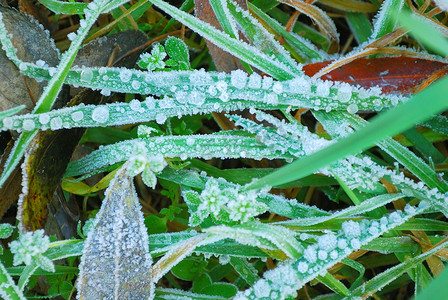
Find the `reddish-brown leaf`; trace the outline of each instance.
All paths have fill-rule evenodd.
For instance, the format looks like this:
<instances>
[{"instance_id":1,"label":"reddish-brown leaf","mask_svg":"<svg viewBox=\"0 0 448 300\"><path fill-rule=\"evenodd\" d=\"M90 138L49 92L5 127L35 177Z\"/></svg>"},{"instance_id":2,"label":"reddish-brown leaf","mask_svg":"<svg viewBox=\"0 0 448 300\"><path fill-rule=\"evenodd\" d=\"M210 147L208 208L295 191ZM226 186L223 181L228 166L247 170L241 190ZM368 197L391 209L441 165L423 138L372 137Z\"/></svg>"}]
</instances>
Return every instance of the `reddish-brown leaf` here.
<instances>
[{"instance_id":1,"label":"reddish-brown leaf","mask_svg":"<svg viewBox=\"0 0 448 300\"><path fill-rule=\"evenodd\" d=\"M414 92L416 87L422 84L434 74L439 73L444 69L448 68L447 64L441 62L415 58L405 57L382 57L384 58L359 59L342 66L321 77L321 79L327 80L342 81L355 85L359 85L366 88L377 86L381 87L384 93L397 93L406 94ZM307 76L312 76L324 67L331 63L331 61L307 64L303 68Z\"/></svg>"}]
</instances>

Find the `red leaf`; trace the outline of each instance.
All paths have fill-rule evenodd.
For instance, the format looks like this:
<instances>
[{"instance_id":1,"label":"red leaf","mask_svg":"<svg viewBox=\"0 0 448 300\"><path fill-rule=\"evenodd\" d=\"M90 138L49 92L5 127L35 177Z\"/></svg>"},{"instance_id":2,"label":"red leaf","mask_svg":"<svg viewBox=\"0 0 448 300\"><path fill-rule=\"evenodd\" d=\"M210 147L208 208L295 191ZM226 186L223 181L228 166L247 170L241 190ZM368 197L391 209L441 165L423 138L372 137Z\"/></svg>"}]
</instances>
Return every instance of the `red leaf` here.
<instances>
[{"instance_id":1,"label":"red leaf","mask_svg":"<svg viewBox=\"0 0 448 300\"><path fill-rule=\"evenodd\" d=\"M328 73L320 78L325 80L342 81L355 85L359 85L366 88L377 86L381 87L384 93L399 93L403 94L412 93L417 86L421 84L432 75L448 67L448 65L442 62L406 57L382 57L384 58L358 59ZM304 66L305 75L312 76L324 67L331 63L331 60L326 62L313 63Z\"/></svg>"}]
</instances>

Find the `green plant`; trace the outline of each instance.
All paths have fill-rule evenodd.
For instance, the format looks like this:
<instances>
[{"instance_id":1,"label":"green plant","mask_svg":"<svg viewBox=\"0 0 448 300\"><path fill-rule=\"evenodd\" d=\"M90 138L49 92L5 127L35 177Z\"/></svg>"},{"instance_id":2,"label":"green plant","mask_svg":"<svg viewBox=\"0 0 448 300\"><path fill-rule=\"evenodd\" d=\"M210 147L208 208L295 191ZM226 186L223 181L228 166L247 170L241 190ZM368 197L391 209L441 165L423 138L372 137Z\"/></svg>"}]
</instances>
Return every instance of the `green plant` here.
<instances>
[{"instance_id":1,"label":"green plant","mask_svg":"<svg viewBox=\"0 0 448 300\"><path fill-rule=\"evenodd\" d=\"M1 265L0 294L7 299L24 299L24 290L32 275L40 268L48 272L58 272L52 261L81 255L77 288L80 299L129 299L185 297L195 299L292 299L305 284L317 280L332 290L331 298L368 297L406 273L415 284L417 294L432 278L423 262L438 255L444 257L448 241L439 236L426 237L430 242L419 240L421 248L408 239L404 242L401 230L432 231L431 225L446 231L446 222L431 220L429 213L448 216L447 203L448 184L444 175L435 171L431 164L390 137L429 119L446 108L447 77L413 96L384 94L379 87L365 88L306 76L299 62L328 59L329 55L304 39L290 33L253 3L249 5L255 16L285 36L285 47L281 46L254 16L231 1L210 1L224 32L161 0L150 2L204 37L241 60L247 71L235 70L229 74L192 69L187 46L181 39L172 37L141 55L137 69L109 67L72 67L76 54L98 16L128 2L97 0L88 4L44 0L44 4L56 13L84 15L79 30L68 38L73 41L55 69L40 63L23 61L17 56L0 14L0 41L8 57L24 75L49 81L32 114L16 115L20 107L0 113L1 130L14 130L20 132L0 178L3 185L25 154L23 199L27 195L27 148L39 130L99 127L156 122L151 125L141 124L136 131L137 138L103 146L85 157L68 165L65 176L69 180L76 181L107 170L115 172L111 178L100 210L80 235L87 238L51 242L38 231L27 234L20 222L18 240L10 243L15 265L24 263L17 284L9 275L13 272ZM158 177L171 183L165 192L172 202L163 212L163 227L178 216L188 214L188 230L172 233L148 234L133 181L137 175L151 189L155 189ZM300 186L300 180L311 180L314 187L323 175L340 187L349 206L334 213L269 192L271 187ZM361 54L372 55L379 39L395 29L398 15L401 23L413 29L423 22L402 11L403 1L384 0L371 31L355 33L366 43L332 64L346 62ZM63 83L98 90L107 97L113 92L144 95L144 100L51 109ZM236 114L226 114L242 130L222 131L210 134L181 134L195 132L194 128L178 125L173 132L169 118L248 109L256 120ZM285 164L278 170L264 169L225 172L204 164L194 158L279 159ZM394 253L396 265L365 281L365 267L349 256L361 249ZM294 118L291 112L303 108L309 109L327 132L326 136L319 135ZM320 9L301 3L300 9L318 14L314 21L322 24L330 38L337 42L336 28L329 17ZM170 271L177 277L194 282L190 291L174 288L156 288L156 283L164 276L175 287ZM425 33L438 42L429 47L444 57L448 55L446 40L428 24ZM358 277L348 280L349 288L333 275L333 266L342 262L345 274L359 273ZM367 150L375 144L397 164L396 170ZM259 275L261 261L269 257L280 261L275 268ZM446 125L446 117L440 116L427 121L435 132L446 132L436 121ZM219 271L229 275L220 264L232 266L231 282L220 282ZM366 121L357 115L358 111L380 112L373 120ZM267 221L259 218L267 212L281 216L286 220ZM1 238L7 238L12 232L7 224L0 229L7 231ZM239 31L243 31L250 44L239 39ZM325 184L330 198L336 198L329 184ZM388 210L384 207L393 202L398 209ZM185 203L179 204L178 185ZM399 165L403 166L414 178L407 177ZM261 77L252 67L270 75ZM209 258L213 255L219 257L219 265ZM25 242L36 236L37 245ZM265 111L282 111L276 117ZM188 162L177 166L176 158ZM405 49L417 55L428 55ZM197 257L185 259L193 253Z\"/></svg>"}]
</instances>

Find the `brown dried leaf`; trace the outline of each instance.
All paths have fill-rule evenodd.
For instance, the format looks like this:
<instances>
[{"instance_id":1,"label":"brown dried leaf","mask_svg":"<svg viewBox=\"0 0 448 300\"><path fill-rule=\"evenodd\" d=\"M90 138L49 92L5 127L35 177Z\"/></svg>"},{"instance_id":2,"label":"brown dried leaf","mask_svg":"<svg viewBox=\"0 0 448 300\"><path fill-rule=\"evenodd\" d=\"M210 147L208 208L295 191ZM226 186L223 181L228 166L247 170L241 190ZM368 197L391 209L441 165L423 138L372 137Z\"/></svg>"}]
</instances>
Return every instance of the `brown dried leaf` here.
<instances>
[{"instance_id":1,"label":"brown dried leaf","mask_svg":"<svg viewBox=\"0 0 448 300\"><path fill-rule=\"evenodd\" d=\"M43 28L27 16L14 9L0 6L0 12L2 13L4 22L9 34L12 34L12 41L14 46L17 50L18 57L24 61L29 62L34 62L41 60L47 62L49 66L56 66L59 60L57 51L53 42ZM5 110L23 104L27 107L22 113L30 112L34 106L30 93L35 100L39 98L46 83L38 83L33 79L24 77L15 66L6 56L3 50L0 50L0 111ZM27 84L29 88L28 92Z\"/></svg>"}]
</instances>

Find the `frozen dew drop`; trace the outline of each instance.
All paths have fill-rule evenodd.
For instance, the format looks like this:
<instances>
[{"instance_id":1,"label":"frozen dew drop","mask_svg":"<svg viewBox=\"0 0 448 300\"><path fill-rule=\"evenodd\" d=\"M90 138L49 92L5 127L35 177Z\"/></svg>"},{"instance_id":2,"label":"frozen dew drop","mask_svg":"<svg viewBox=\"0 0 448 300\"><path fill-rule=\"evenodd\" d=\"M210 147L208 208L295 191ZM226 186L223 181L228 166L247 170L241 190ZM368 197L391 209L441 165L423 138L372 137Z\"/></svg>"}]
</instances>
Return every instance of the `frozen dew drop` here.
<instances>
[{"instance_id":1,"label":"frozen dew drop","mask_svg":"<svg viewBox=\"0 0 448 300\"><path fill-rule=\"evenodd\" d=\"M249 76L248 87L252 89L260 89L261 87L261 79L262 79L260 75L256 73L254 73Z\"/></svg>"},{"instance_id":2,"label":"frozen dew drop","mask_svg":"<svg viewBox=\"0 0 448 300\"><path fill-rule=\"evenodd\" d=\"M205 98L204 94L198 91L195 90L191 92L190 97L190 103L197 106L201 106L205 102Z\"/></svg>"},{"instance_id":3,"label":"frozen dew drop","mask_svg":"<svg viewBox=\"0 0 448 300\"><path fill-rule=\"evenodd\" d=\"M341 83L337 90L337 98L340 102L344 103L348 102L351 98L352 94L352 86L346 83Z\"/></svg>"},{"instance_id":4,"label":"frozen dew drop","mask_svg":"<svg viewBox=\"0 0 448 300\"><path fill-rule=\"evenodd\" d=\"M51 118L50 125L51 130L57 130L62 128L62 119L60 117L56 117L52 119Z\"/></svg>"},{"instance_id":5,"label":"frozen dew drop","mask_svg":"<svg viewBox=\"0 0 448 300\"><path fill-rule=\"evenodd\" d=\"M223 93L227 91L227 86L228 86L226 82L224 81L220 81L216 83L216 88L219 92Z\"/></svg>"},{"instance_id":6,"label":"frozen dew drop","mask_svg":"<svg viewBox=\"0 0 448 300\"><path fill-rule=\"evenodd\" d=\"M56 73L57 69L54 67L50 67L48 71L50 76L52 76Z\"/></svg>"},{"instance_id":7,"label":"frozen dew drop","mask_svg":"<svg viewBox=\"0 0 448 300\"><path fill-rule=\"evenodd\" d=\"M318 237L318 245L320 249L327 251L329 251L337 247L337 239L335 235L331 234L325 234L323 235Z\"/></svg>"},{"instance_id":8,"label":"frozen dew drop","mask_svg":"<svg viewBox=\"0 0 448 300\"><path fill-rule=\"evenodd\" d=\"M335 250L334 250L330 252L330 258L334 260L335 259L338 257L338 252Z\"/></svg>"},{"instance_id":9,"label":"frozen dew drop","mask_svg":"<svg viewBox=\"0 0 448 300\"><path fill-rule=\"evenodd\" d=\"M348 246L347 241L346 239L338 239L337 245L339 249L344 249Z\"/></svg>"},{"instance_id":10,"label":"frozen dew drop","mask_svg":"<svg viewBox=\"0 0 448 300\"><path fill-rule=\"evenodd\" d=\"M92 113L92 119L97 122L100 123L105 123L109 118L109 113L110 115L109 108L108 108L104 106L99 106L94 109Z\"/></svg>"},{"instance_id":11,"label":"frozen dew drop","mask_svg":"<svg viewBox=\"0 0 448 300\"><path fill-rule=\"evenodd\" d=\"M163 114L160 113L156 115L156 122L159 124L164 124L167 119L167 116Z\"/></svg>"},{"instance_id":12,"label":"frozen dew drop","mask_svg":"<svg viewBox=\"0 0 448 300\"><path fill-rule=\"evenodd\" d=\"M86 68L81 71L80 78L81 81L90 82L93 78L93 73L91 69L88 69Z\"/></svg>"},{"instance_id":13,"label":"frozen dew drop","mask_svg":"<svg viewBox=\"0 0 448 300\"><path fill-rule=\"evenodd\" d=\"M271 77L264 77L262 83L262 89L268 90L267 89L271 88L271 87L273 83L273 78Z\"/></svg>"},{"instance_id":14,"label":"frozen dew drop","mask_svg":"<svg viewBox=\"0 0 448 300\"><path fill-rule=\"evenodd\" d=\"M182 153L181 155L180 153L180 158L181 160L185 160L188 159L188 155L186 153Z\"/></svg>"},{"instance_id":15,"label":"frozen dew drop","mask_svg":"<svg viewBox=\"0 0 448 300\"><path fill-rule=\"evenodd\" d=\"M381 100L379 99L374 99L373 102L373 106L374 104L375 108L381 108L383 104Z\"/></svg>"},{"instance_id":16,"label":"frozen dew drop","mask_svg":"<svg viewBox=\"0 0 448 300\"><path fill-rule=\"evenodd\" d=\"M298 264L297 270L301 273L306 273L308 270L308 264L306 262L300 261Z\"/></svg>"},{"instance_id":17,"label":"frozen dew drop","mask_svg":"<svg viewBox=\"0 0 448 300\"><path fill-rule=\"evenodd\" d=\"M353 104L348 105L347 110L350 114L356 114L358 112L358 108L357 104L351 103Z\"/></svg>"},{"instance_id":18,"label":"frozen dew drop","mask_svg":"<svg viewBox=\"0 0 448 300\"><path fill-rule=\"evenodd\" d=\"M349 221L347 221L342 224L342 229L346 237L350 239L353 238L359 237L361 234L361 228L358 222L355 222L351 220Z\"/></svg>"},{"instance_id":19,"label":"frozen dew drop","mask_svg":"<svg viewBox=\"0 0 448 300\"><path fill-rule=\"evenodd\" d=\"M11 117L7 117L3 119L3 126L5 129L9 129L13 127L13 119Z\"/></svg>"},{"instance_id":20,"label":"frozen dew drop","mask_svg":"<svg viewBox=\"0 0 448 300\"><path fill-rule=\"evenodd\" d=\"M174 96L175 98L178 102L183 104L186 103L186 99L188 94L187 93L187 92L180 90L176 92Z\"/></svg>"},{"instance_id":21,"label":"frozen dew drop","mask_svg":"<svg viewBox=\"0 0 448 300\"><path fill-rule=\"evenodd\" d=\"M50 120L50 116L48 114L44 113L44 114L39 115L39 122L43 125L47 124Z\"/></svg>"},{"instance_id":22,"label":"frozen dew drop","mask_svg":"<svg viewBox=\"0 0 448 300\"><path fill-rule=\"evenodd\" d=\"M22 61L19 65L20 72L21 71L26 71L27 69L27 64L23 62Z\"/></svg>"},{"instance_id":23,"label":"frozen dew drop","mask_svg":"<svg viewBox=\"0 0 448 300\"><path fill-rule=\"evenodd\" d=\"M389 219L388 217L390 223L400 223L402 220L402 218L398 212L393 212L389 215Z\"/></svg>"},{"instance_id":24,"label":"frozen dew drop","mask_svg":"<svg viewBox=\"0 0 448 300\"><path fill-rule=\"evenodd\" d=\"M131 84L132 88L137 90L138 89L140 88L141 84L139 81L135 80L133 80Z\"/></svg>"},{"instance_id":25,"label":"frozen dew drop","mask_svg":"<svg viewBox=\"0 0 448 300\"><path fill-rule=\"evenodd\" d=\"M222 92L220 96L219 95L219 99L224 102L230 101L229 100L229 94L226 92Z\"/></svg>"},{"instance_id":26,"label":"frozen dew drop","mask_svg":"<svg viewBox=\"0 0 448 300\"><path fill-rule=\"evenodd\" d=\"M83 119L84 115L85 114L81 111L76 111L71 114L71 117L73 121L78 122Z\"/></svg>"},{"instance_id":27,"label":"frozen dew drop","mask_svg":"<svg viewBox=\"0 0 448 300\"><path fill-rule=\"evenodd\" d=\"M46 63L44 62L46 61L41 60L37 60L36 63L37 66L40 67L44 67Z\"/></svg>"},{"instance_id":28,"label":"frozen dew drop","mask_svg":"<svg viewBox=\"0 0 448 300\"><path fill-rule=\"evenodd\" d=\"M361 244L359 240L355 238L356 239L352 239L350 242L351 247L356 250L361 248Z\"/></svg>"},{"instance_id":29,"label":"frozen dew drop","mask_svg":"<svg viewBox=\"0 0 448 300\"><path fill-rule=\"evenodd\" d=\"M318 81L316 85L316 94L321 97L328 97L330 93L330 87L332 86L332 82L328 81Z\"/></svg>"},{"instance_id":30,"label":"frozen dew drop","mask_svg":"<svg viewBox=\"0 0 448 300\"><path fill-rule=\"evenodd\" d=\"M191 147L192 146L194 145L195 141L195 139L191 137L188 137L186 140L186 144Z\"/></svg>"},{"instance_id":31,"label":"frozen dew drop","mask_svg":"<svg viewBox=\"0 0 448 300\"><path fill-rule=\"evenodd\" d=\"M129 102L129 105L132 111L137 111L137 112L141 110L142 109L141 102L139 100L135 99L134 99Z\"/></svg>"},{"instance_id":32,"label":"frozen dew drop","mask_svg":"<svg viewBox=\"0 0 448 300\"><path fill-rule=\"evenodd\" d=\"M231 85L238 89L242 89L245 87L247 80L247 75L244 71L240 70L235 70L231 72Z\"/></svg>"},{"instance_id":33,"label":"frozen dew drop","mask_svg":"<svg viewBox=\"0 0 448 300\"><path fill-rule=\"evenodd\" d=\"M210 85L207 91L210 96L212 96L212 97L217 95L217 90L215 86L211 85L211 87Z\"/></svg>"},{"instance_id":34,"label":"frozen dew drop","mask_svg":"<svg viewBox=\"0 0 448 300\"><path fill-rule=\"evenodd\" d=\"M275 94L279 94L283 92L283 87L281 83L277 81L277 83L276 81L273 85L273 88L272 89Z\"/></svg>"},{"instance_id":35,"label":"frozen dew drop","mask_svg":"<svg viewBox=\"0 0 448 300\"><path fill-rule=\"evenodd\" d=\"M76 39L77 35L75 32L70 32L67 36L67 37L70 41L74 41Z\"/></svg>"},{"instance_id":36,"label":"frozen dew drop","mask_svg":"<svg viewBox=\"0 0 448 300\"><path fill-rule=\"evenodd\" d=\"M23 121L23 125L22 126L24 131L32 131L35 127L35 122L33 120L27 119Z\"/></svg>"},{"instance_id":37,"label":"frozen dew drop","mask_svg":"<svg viewBox=\"0 0 448 300\"><path fill-rule=\"evenodd\" d=\"M328 258L328 254L327 251L321 250L319 250L318 253L318 258L321 260L326 260Z\"/></svg>"},{"instance_id":38,"label":"frozen dew drop","mask_svg":"<svg viewBox=\"0 0 448 300\"><path fill-rule=\"evenodd\" d=\"M309 246L304 250L304 252L303 257L311 264L316 262L317 260L317 255L316 251L313 247Z\"/></svg>"},{"instance_id":39,"label":"frozen dew drop","mask_svg":"<svg viewBox=\"0 0 448 300\"><path fill-rule=\"evenodd\" d=\"M278 104L278 95L274 94L266 94L264 98L265 102L269 104Z\"/></svg>"},{"instance_id":40,"label":"frozen dew drop","mask_svg":"<svg viewBox=\"0 0 448 300\"><path fill-rule=\"evenodd\" d=\"M102 89L100 92L100 94L107 97L111 95L111 91L110 90L105 88L106 89Z\"/></svg>"},{"instance_id":41,"label":"frozen dew drop","mask_svg":"<svg viewBox=\"0 0 448 300\"><path fill-rule=\"evenodd\" d=\"M119 76L122 82L127 83L125 82L129 82L132 76L132 72L128 69L124 69L120 70Z\"/></svg>"},{"instance_id":42,"label":"frozen dew drop","mask_svg":"<svg viewBox=\"0 0 448 300\"><path fill-rule=\"evenodd\" d=\"M107 72L107 68L105 67L101 67L98 69L98 73L101 75L103 75Z\"/></svg>"}]
</instances>

